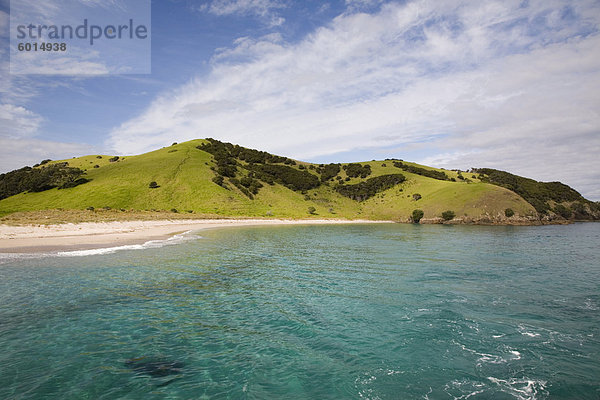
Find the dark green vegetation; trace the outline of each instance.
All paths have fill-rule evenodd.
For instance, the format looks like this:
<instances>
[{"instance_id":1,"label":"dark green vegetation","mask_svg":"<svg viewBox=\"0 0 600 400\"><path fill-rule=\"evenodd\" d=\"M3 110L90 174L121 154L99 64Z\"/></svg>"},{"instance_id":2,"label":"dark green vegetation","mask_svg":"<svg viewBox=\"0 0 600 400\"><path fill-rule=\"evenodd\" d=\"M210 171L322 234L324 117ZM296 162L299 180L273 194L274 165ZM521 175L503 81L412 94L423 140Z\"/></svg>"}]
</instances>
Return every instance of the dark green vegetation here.
<instances>
[{"instance_id":1,"label":"dark green vegetation","mask_svg":"<svg viewBox=\"0 0 600 400\"><path fill-rule=\"evenodd\" d=\"M386 190L405 181L406 179L404 175L400 174L389 174L371 178L357 184L351 185L337 185L336 190L342 195L360 202L368 199L374 196L378 193Z\"/></svg>"},{"instance_id":2,"label":"dark green vegetation","mask_svg":"<svg viewBox=\"0 0 600 400\"><path fill-rule=\"evenodd\" d=\"M257 177L268 183L277 182L290 189L296 191L300 191L313 189L319 186L320 182L317 176L304 170L296 169L286 165L262 164L254 164L247 167L250 170L255 172Z\"/></svg>"},{"instance_id":3,"label":"dark green vegetation","mask_svg":"<svg viewBox=\"0 0 600 400\"><path fill-rule=\"evenodd\" d=\"M414 209L411 216L411 219L413 223L419 223L419 221L423 218L424 214L423 210L418 209Z\"/></svg>"},{"instance_id":4,"label":"dark green vegetation","mask_svg":"<svg viewBox=\"0 0 600 400\"><path fill-rule=\"evenodd\" d=\"M152 152L135 156L91 155L60 161L45 160L33 168L26 167L0 176L0 218L6 221L29 218L24 213L61 210L62 215L73 215L74 221L130 218L125 215L149 214L178 216L183 215L219 217L240 216L254 217L299 218L316 215L322 218L338 218L405 221L438 222L443 211L453 210L457 217L451 223L550 223L554 221L600 219L600 205L586 200L568 186L557 183L547 184L492 170L478 170L467 175L464 171L437 169L399 160L372 161L357 163L310 164L212 139L206 139L174 144ZM537 211L526 199L545 210L544 214ZM35 213L35 220L46 220L44 216ZM508 208L515 214L507 222ZM412 214L417 206L423 214ZM7 214L21 215L7 220ZM108 213L109 209L121 211Z\"/></svg>"},{"instance_id":5,"label":"dark green vegetation","mask_svg":"<svg viewBox=\"0 0 600 400\"><path fill-rule=\"evenodd\" d=\"M451 210L447 210L447 211L442 212L442 218L446 221L447 221L451 220L455 218L455 212Z\"/></svg>"},{"instance_id":6,"label":"dark green vegetation","mask_svg":"<svg viewBox=\"0 0 600 400\"><path fill-rule=\"evenodd\" d=\"M84 174L80 169L68 167L67 162L36 168L26 167L0 175L0 200L24 192L42 192L53 188L64 189L74 187L89 181L89 180L80 176ZM39 165L46 165L50 160L44 160Z\"/></svg>"},{"instance_id":7,"label":"dark green vegetation","mask_svg":"<svg viewBox=\"0 0 600 400\"><path fill-rule=\"evenodd\" d=\"M221 142L211 138L208 138L206 142L197 147L212 154L216 160L227 158L232 159L238 159L250 163L259 163L263 164L268 163L276 163L295 164L295 161L285 157L278 156L262 151L247 148L229 143Z\"/></svg>"},{"instance_id":8,"label":"dark green vegetation","mask_svg":"<svg viewBox=\"0 0 600 400\"><path fill-rule=\"evenodd\" d=\"M324 166L317 168L316 172L320 173L321 177L321 181L324 182L328 181L332 179L338 175L341 169L341 165L339 164L335 164L331 163L333 164L322 165Z\"/></svg>"},{"instance_id":9,"label":"dark green vegetation","mask_svg":"<svg viewBox=\"0 0 600 400\"><path fill-rule=\"evenodd\" d=\"M407 172L435 179L442 180L451 180L445 173L440 171L432 170L427 169L410 165L404 163L399 161L396 161L393 163L394 167L402 169Z\"/></svg>"},{"instance_id":10,"label":"dark green vegetation","mask_svg":"<svg viewBox=\"0 0 600 400\"><path fill-rule=\"evenodd\" d=\"M290 165L296 165L296 162L285 157L276 156L263 151L249 149L229 143L225 143L212 139L207 139L207 143L197 146L198 149L212 154L217 165L213 182L227 189L225 178L250 199L259 192L263 185L259 180L271 185L279 183L294 191L308 190L319 186L319 180L314 174L291 167Z\"/></svg>"},{"instance_id":11,"label":"dark green vegetation","mask_svg":"<svg viewBox=\"0 0 600 400\"><path fill-rule=\"evenodd\" d=\"M510 218L511 217L515 215L514 210L510 209L512 208L508 208L504 210L506 211L504 212L506 217Z\"/></svg>"},{"instance_id":12,"label":"dark green vegetation","mask_svg":"<svg viewBox=\"0 0 600 400\"><path fill-rule=\"evenodd\" d=\"M564 204L557 204L554 209L555 212L562 217L566 219L567 219L571 218L572 214L571 210L563 205Z\"/></svg>"},{"instance_id":13,"label":"dark green vegetation","mask_svg":"<svg viewBox=\"0 0 600 400\"><path fill-rule=\"evenodd\" d=\"M355 178L359 177L361 178L365 178L371 174L371 169L370 165L363 165L356 163L349 163L351 164L344 165L343 168L347 176L351 178Z\"/></svg>"},{"instance_id":14,"label":"dark green vegetation","mask_svg":"<svg viewBox=\"0 0 600 400\"><path fill-rule=\"evenodd\" d=\"M595 212L599 211L597 204L587 200L579 193L570 187L560 182L539 182L532 179L519 176L503 171L487 168L479 168L472 171L479 173L481 181L490 183L504 187L518 194L535 207L538 212L542 214L547 214L552 211L566 219L570 218L575 210L579 219L584 219L588 218ZM571 202L569 207L560 203Z\"/></svg>"},{"instance_id":15,"label":"dark green vegetation","mask_svg":"<svg viewBox=\"0 0 600 400\"><path fill-rule=\"evenodd\" d=\"M44 160L43 160L39 163L34 165L33 167L35 168L40 166L43 165L44 165L52 161L51 159L46 159Z\"/></svg>"}]
</instances>

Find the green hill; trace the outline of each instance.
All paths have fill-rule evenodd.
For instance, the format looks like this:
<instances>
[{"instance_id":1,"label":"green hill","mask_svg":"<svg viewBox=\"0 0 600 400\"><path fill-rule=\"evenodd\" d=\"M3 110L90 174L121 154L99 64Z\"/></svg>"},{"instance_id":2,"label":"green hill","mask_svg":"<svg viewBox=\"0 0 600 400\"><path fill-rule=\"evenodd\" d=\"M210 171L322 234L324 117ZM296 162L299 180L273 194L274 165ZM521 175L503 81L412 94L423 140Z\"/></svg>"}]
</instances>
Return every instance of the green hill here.
<instances>
[{"instance_id":1,"label":"green hill","mask_svg":"<svg viewBox=\"0 0 600 400\"><path fill-rule=\"evenodd\" d=\"M290 218L358 218L408 221L413 210L424 210L423 222L438 221L444 211L451 210L462 222L530 222L566 218L591 219L599 216L597 204L586 200L570 188L570 196L553 198L542 190L535 191L535 199L515 185L506 184L494 170L479 170L473 173L437 169L397 160L375 161L345 164L311 164L206 138L177 144L137 156L120 157L105 155L93 155L58 161L45 161L39 165L0 175L0 217L17 212L55 209L100 210L104 208L129 212L133 210L168 211L198 215ZM515 214L510 220L505 216L510 208Z\"/></svg>"}]
</instances>

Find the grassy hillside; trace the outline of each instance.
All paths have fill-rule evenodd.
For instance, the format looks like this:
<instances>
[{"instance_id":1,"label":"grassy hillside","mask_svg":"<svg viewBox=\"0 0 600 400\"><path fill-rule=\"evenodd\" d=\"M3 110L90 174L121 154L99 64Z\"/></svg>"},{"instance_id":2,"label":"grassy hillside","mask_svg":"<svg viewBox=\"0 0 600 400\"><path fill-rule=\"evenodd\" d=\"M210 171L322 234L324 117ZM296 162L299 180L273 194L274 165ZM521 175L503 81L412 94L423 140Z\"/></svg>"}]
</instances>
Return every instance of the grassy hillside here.
<instances>
[{"instance_id":1,"label":"grassy hillside","mask_svg":"<svg viewBox=\"0 0 600 400\"><path fill-rule=\"evenodd\" d=\"M111 208L115 215L127 211L166 212L194 215L302 218L312 217L327 218L362 218L407 221L414 209L424 210L424 219L438 218L444 210L452 210L457 217L475 219L483 217L503 218L506 208L512 209L517 217L537 218L536 209L515 192L491 182L482 182L479 174L435 169L398 160L373 161L349 164L314 165L210 140L193 140L136 156L116 157L108 155L93 155L65 160L47 162L36 169L67 162L69 168L77 168L84 172L81 176L89 181L70 188L55 187L49 190L23 192L0 200L0 216L18 212L54 209L78 210ZM429 177L427 171L436 171L435 178ZM7 178L7 174L0 177L0 183ZM151 182L156 182L156 188L150 188Z\"/></svg>"}]
</instances>

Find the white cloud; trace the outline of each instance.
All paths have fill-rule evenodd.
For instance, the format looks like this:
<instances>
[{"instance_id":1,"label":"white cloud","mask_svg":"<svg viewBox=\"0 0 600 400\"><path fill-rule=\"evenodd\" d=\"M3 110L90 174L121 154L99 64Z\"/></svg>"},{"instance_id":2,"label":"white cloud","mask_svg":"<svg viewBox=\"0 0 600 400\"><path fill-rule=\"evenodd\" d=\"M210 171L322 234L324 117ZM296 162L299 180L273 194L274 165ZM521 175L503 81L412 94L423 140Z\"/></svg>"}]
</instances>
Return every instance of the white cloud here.
<instances>
[{"instance_id":1,"label":"white cloud","mask_svg":"<svg viewBox=\"0 0 600 400\"><path fill-rule=\"evenodd\" d=\"M228 15L235 14L246 15L253 14L263 16L267 15L274 9L279 9L286 6L281 1L271 0L214 0L205 5L201 8L215 15Z\"/></svg>"},{"instance_id":2,"label":"white cloud","mask_svg":"<svg viewBox=\"0 0 600 400\"><path fill-rule=\"evenodd\" d=\"M345 3L348 8L348 10L352 12L356 11L367 10L371 8L379 6L385 2L384 0L346 0Z\"/></svg>"},{"instance_id":3,"label":"white cloud","mask_svg":"<svg viewBox=\"0 0 600 400\"><path fill-rule=\"evenodd\" d=\"M258 16L270 26L277 26L281 25L286 21L276 11L288 6L284 1L274 0L213 0L205 4L196 8L200 11L207 12L219 16L237 15L238 16Z\"/></svg>"},{"instance_id":4,"label":"white cloud","mask_svg":"<svg viewBox=\"0 0 600 400\"><path fill-rule=\"evenodd\" d=\"M23 53L11 59L10 68L11 74L16 75L43 74L41 75L69 75L73 76L88 75L105 75L115 71L106 66L98 52L92 51L81 52L75 57L65 55L58 53L49 53L43 58L34 53Z\"/></svg>"},{"instance_id":5,"label":"white cloud","mask_svg":"<svg viewBox=\"0 0 600 400\"><path fill-rule=\"evenodd\" d=\"M600 17L600 5L593 1L530 1L525 7L521 1L441 2L422 1L384 5L378 14L350 13L342 15L295 44L286 43L276 36L239 39L231 49L221 49L212 60L212 72L157 98L145 112L114 129L108 143L120 153L140 153L176 140L213 137L299 158L307 158L370 147L410 146L426 140L430 147L447 155L427 158L428 162L448 166L492 166L542 179L560 179L591 195L597 192L597 177L588 171L600 170L596 157L600 132L600 96L596 90L600 83L600 38L597 27Z\"/></svg>"},{"instance_id":6,"label":"white cloud","mask_svg":"<svg viewBox=\"0 0 600 400\"><path fill-rule=\"evenodd\" d=\"M126 0L79 0L81 4L82 4L88 7L102 8L107 9L113 10L117 9L121 11L125 11L128 9L127 5Z\"/></svg>"},{"instance_id":7,"label":"white cloud","mask_svg":"<svg viewBox=\"0 0 600 400\"><path fill-rule=\"evenodd\" d=\"M38 115L22 106L17 106L9 104L0 104L0 137L11 138L17 138L30 136L36 133L43 119Z\"/></svg>"},{"instance_id":8,"label":"white cloud","mask_svg":"<svg viewBox=\"0 0 600 400\"><path fill-rule=\"evenodd\" d=\"M91 146L72 143L65 143L36 139L8 139L0 137L0 171L8 171L23 167L25 165L34 165L44 159L66 159L78 155L93 154L94 150Z\"/></svg>"}]
</instances>

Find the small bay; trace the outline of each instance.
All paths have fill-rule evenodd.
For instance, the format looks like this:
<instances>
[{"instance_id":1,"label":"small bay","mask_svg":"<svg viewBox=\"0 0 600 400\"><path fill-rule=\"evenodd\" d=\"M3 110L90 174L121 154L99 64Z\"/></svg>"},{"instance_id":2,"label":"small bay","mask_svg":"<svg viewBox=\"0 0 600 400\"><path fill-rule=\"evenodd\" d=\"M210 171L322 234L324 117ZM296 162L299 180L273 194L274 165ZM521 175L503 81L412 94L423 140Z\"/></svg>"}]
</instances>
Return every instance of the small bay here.
<instances>
[{"instance_id":1,"label":"small bay","mask_svg":"<svg viewBox=\"0 0 600 400\"><path fill-rule=\"evenodd\" d=\"M600 392L600 223L578 223L566 226L505 227L386 224L255 227L203 230L188 240L172 245L95 255L0 258L0 399L90 398L198 399L205 398L258 399L445 399L462 398L485 399L597 399Z\"/></svg>"}]
</instances>

